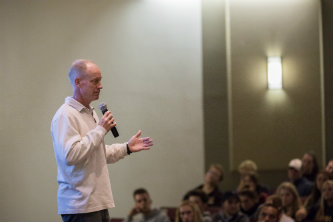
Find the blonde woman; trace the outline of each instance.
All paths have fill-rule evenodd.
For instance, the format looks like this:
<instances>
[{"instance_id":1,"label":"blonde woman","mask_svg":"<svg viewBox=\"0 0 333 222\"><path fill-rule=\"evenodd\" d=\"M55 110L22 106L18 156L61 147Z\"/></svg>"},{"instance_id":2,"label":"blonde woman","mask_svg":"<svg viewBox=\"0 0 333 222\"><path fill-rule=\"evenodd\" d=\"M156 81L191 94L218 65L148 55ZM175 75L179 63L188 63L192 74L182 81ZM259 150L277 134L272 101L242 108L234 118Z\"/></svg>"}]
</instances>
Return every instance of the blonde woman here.
<instances>
[{"instance_id":1,"label":"blonde woman","mask_svg":"<svg viewBox=\"0 0 333 222\"><path fill-rule=\"evenodd\" d=\"M292 183L288 182L282 182L284 183L280 184L276 191L276 194L281 197L282 201L283 211L286 215L292 218L296 221L302 221L307 216L307 212L303 205L296 188Z\"/></svg>"},{"instance_id":2,"label":"blonde woman","mask_svg":"<svg viewBox=\"0 0 333 222\"><path fill-rule=\"evenodd\" d=\"M190 200L184 200L186 201L182 201L182 202L177 209L176 214L176 222L202 222L203 220L200 209L199 209L198 205L194 203L189 201Z\"/></svg>"}]
</instances>

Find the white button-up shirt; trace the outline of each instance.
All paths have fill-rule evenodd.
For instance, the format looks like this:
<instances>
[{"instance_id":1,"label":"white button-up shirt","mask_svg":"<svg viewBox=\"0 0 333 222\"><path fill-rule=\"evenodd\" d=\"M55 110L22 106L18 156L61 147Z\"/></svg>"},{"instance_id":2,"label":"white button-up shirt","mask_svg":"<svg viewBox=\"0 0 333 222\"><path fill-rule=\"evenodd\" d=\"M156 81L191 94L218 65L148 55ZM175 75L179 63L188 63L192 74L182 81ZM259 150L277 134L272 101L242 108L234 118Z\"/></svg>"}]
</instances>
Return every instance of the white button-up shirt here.
<instances>
[{"instance_id":1,"label":"white button-up shirt","mask_svg":"<svg viewBox=\"0 0 333 222\"><path fill-rule=\"evenodd\" d=\"M104 127L98 125L98 116L92 107L88 108L83 105L71 97L67 97L64 103L58 110L52 120L51 127L51 132L58 172L57 180L59 185L58 190L58 214L69 214L88 213L114 207L114 202L112 194L108 170L107 163L113 163L127 155L126 144L114 144L110 146L104 144L104 137L107 132Z\"/></svg>"}]
</instances>

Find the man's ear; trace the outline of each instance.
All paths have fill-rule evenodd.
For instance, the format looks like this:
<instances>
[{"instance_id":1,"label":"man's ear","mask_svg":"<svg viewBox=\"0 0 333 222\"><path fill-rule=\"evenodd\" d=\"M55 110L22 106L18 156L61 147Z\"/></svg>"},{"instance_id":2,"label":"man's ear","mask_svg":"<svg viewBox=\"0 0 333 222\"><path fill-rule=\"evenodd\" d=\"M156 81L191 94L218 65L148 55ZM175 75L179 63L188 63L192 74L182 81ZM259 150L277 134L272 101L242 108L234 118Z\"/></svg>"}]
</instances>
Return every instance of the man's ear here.
<instances>
[{"instance_id":1,"label":"man's ear","mask_svg":"<svg viewBox=\"0 0 333 222\"><path fill-rule=\"evenodd\" d=\"M80 87L80 79L79 78L75 78L75 81L74 82L76 87Z\"/></svg>"}]
</instances>

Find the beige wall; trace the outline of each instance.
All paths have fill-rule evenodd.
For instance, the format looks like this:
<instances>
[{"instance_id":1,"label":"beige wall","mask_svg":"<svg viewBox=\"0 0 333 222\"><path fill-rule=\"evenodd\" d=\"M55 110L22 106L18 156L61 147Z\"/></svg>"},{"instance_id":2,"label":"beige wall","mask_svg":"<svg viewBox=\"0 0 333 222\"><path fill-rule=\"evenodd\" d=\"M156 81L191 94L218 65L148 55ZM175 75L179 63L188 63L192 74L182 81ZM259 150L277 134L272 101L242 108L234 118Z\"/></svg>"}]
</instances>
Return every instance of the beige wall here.
<instances>
[{"instance_id":1,"label":"beige wall","mask_svg":"<svg viewBox=\"0 0 333 222\"><path fill-rule=\"evenodd\" d=\"M320 2L311 0L285 1L270 1L256 0L252 1L234 0L230 2L231 68L231 95L232 117L231 121L232 127L232 167L236 168L241 161L247 158L255 160L262 170L285 169L290 159L301 156L305 151L314 150L318 156L318 161L322 163L322 131L321 120L322 116L321 109L321 84L319 40L319 16ZM267 67L266 56L282 55L283 77L283 90L267 90Z\"/></svg>"},{"instance_id":2,"label":"beige wall","mask_svg":"<svg viewBox=\"0 0 333 222\"><path fill-rule=\"evenodd\" d=\"M122 217L126 215L132 206L132 190L142 186L150 191L154 206L173 206L178 204L184 192L201 182L204 168L203 163L202 71L201 64L201 22L200 0L123 1L92 1L86 0L62 1L54 0L14 1L0 0L0 65L1 69L0 94L1 101L0 118L0 174L1 178L0 221L60 221L57 211L56 200L56 168L49 128L51 119L57 109L72 92L67 77L67 71L72 61L77 58L88 58L94 60L102 70L104 87L100 100L108 104L116 118L120 135L115 141L111 135L106 135L106 143L125 142L141 128L144 136L151 136L155 144L151 151L131 155L118 163L109 167L116 208L110 210L111 216ZM98 101L92 104L97 107Z\"/></svg>"},{"instance_id":3,"label":"beige wall","mask_svg":"<svg viewBox=\"0 0 333 222\"><path fill-rule=\"evenodd\" d=\"M204 107L205 119L205 140L206 168L212 162L219 162L223 164L226 170L227 178L222 185L223 190L234 188L238 182L238 176L235 170L241 161L248 159L252 159L258 164L262 182L273 188L280 182L286 179L286 168L290 159L302 156L304 152L311 150L316 152L320 165L323 165L324 147L325 136L323 124L323 111L321 83L322 77L320 55L320 1L306 0L297 0L293 1L283 0L279 1L255 0L251 1L241 0L218 1L208 0L203 2L203 35L204 105L211 104ZM267 56L278 56L282 56L283 76L283 90L267 90ZM215 87L218 81L219 87Z\"/></svg>"}]
</instances>

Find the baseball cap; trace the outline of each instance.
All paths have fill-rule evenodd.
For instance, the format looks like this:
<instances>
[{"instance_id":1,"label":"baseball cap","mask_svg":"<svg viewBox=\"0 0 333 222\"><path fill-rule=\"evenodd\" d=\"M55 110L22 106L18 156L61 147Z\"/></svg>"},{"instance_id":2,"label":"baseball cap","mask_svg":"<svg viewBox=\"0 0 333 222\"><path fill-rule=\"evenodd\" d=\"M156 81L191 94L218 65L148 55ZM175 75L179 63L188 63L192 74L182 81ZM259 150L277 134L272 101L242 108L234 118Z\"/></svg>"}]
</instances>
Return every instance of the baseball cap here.
<instances>
[{"instance_id":1,"label":"baseball cap","mask_svg":"<svg viewBox=\"0 0 333 222\"><path fill-rule=\"evenodd\" d=\"M300 171L302 167L302 161L300 159L296 158L297 159L293 159L290 161L288 166L290 167L288 168L292 168L298 171Z\"/></svg>"}]
</instances>

